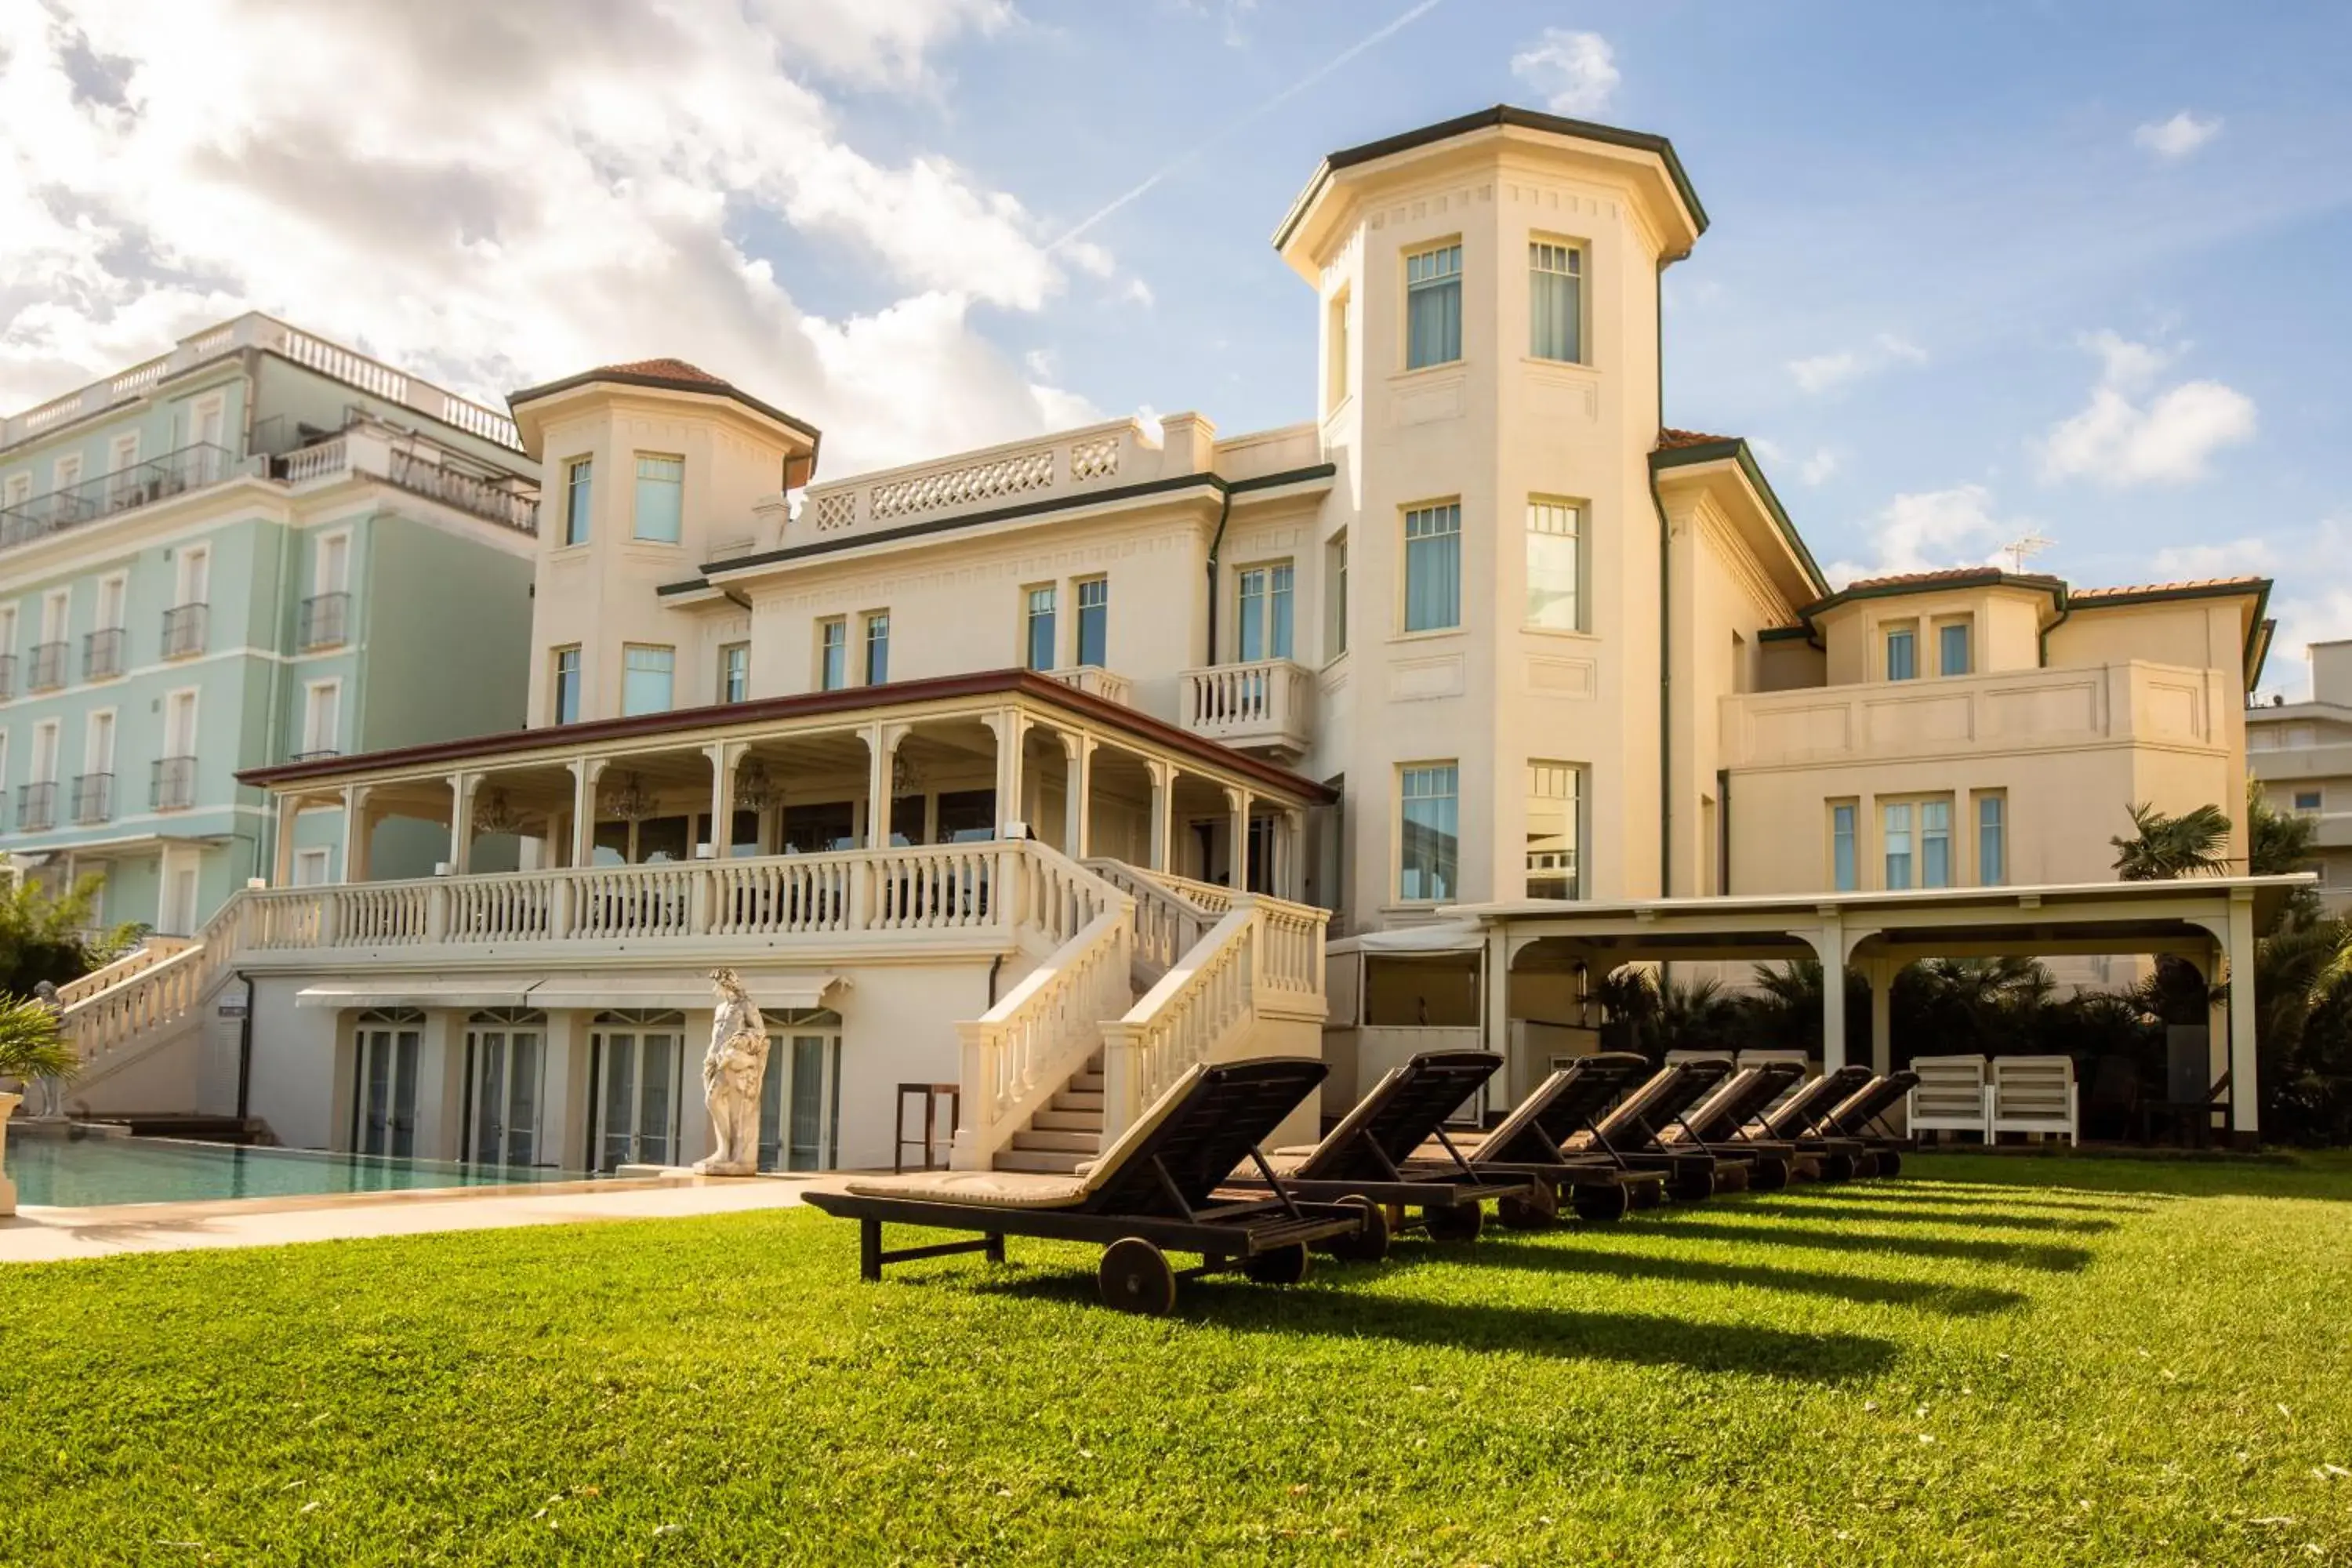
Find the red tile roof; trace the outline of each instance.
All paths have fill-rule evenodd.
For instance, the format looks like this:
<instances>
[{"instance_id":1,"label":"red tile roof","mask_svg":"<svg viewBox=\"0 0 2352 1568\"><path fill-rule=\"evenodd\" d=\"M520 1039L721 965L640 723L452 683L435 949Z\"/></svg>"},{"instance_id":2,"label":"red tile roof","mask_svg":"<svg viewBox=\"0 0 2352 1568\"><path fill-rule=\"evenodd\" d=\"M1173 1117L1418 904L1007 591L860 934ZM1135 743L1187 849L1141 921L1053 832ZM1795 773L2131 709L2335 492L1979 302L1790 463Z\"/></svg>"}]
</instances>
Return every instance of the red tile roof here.
<instances>
[{"instance_id":1,"label":"red tile roof","mask_svg":"<svg viewBox=\"0 0 2352 1568\"><path fill-rule=\"evenodd\" d=\"M730 384L687 362L672 357L658 357L650 359L600 366L592 374L623 374L660 378L665 380L692 382L724 387Z\"/></svg>"},{"instance_id":2,"label":"red tile roof","mask_svg":"<svg viewBox=\"0 0 2352 1568\"><path fill-rule=\"evenodd\" d=\"M1891 574L1856 580L1847 585L1847 592L1919 584L1955 584L1981 580L1993 580L2009 574L1998 566L1988 565L1941 569L1914 573ZM2056 581L2045 578L2041 581Z\"/></svg>"},{"instance_id":3,"label":"red tile roof","mask_svg":"<svg viewBox=\"0 0 2352 1568\"><path fill-rule=\"evenodd\" d=\"M1670 427L1661 427L1655 450L1675 450L1736 440L1736 437Z\"/></svg>"},{"instance_id":4,"label":"red tile roof","mask_svg":"<svg viewBox=\"0 0 2352 1568\"><path fill-rule=\"evenodd\" d=\"M2268 580L2257 575L2232 576L2155 584L2076 589L2069 595L2075 601L2105 597L2186 592L2241 586L2253 592L2268 585Z\"/></svg>"}]
</instances>

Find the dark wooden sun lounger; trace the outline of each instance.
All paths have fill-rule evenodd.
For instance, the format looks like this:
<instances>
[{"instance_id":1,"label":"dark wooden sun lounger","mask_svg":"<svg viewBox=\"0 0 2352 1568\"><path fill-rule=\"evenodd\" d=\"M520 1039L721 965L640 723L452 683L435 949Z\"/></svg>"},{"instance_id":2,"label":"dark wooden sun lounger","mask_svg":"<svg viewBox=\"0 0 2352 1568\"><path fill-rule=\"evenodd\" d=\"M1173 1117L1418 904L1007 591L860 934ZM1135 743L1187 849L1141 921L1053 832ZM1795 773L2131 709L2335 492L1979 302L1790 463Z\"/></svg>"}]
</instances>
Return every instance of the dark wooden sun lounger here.
<instances>
[{"instance_id":1,"label":"dark wooden sun lounger","mask_svg":"<svg viewBox=\"0 0 2352 1568\"><path fill-rule=\"evenodd\" d=\"M1748 1184L1754 1158L1686 1142L1679 1145L1662 1142L1660 1134L1718 1086L1734 1070L1728 1059L1702 1058L1667 1065L1632 1091L1589 1132L1562 1145L1568 1152L1612 1152L1636 1168L1664 1171L1667 1193L1684 1201L1699 1201L1719 1191L1743 1190Z\"/></svg>"},{"instance_id":2,"label":"dark wooden sun lounger","mask_svg":"<svg viewBox=\"0 0 2352 1568\"><path fill-rule=\"evenodd\" d=\"M1434 1240L1473 1241L1483 1228L1483 1204L1506 1199L1538 1201L1534 1179L1513 1173L1481 1173L1464 1160L1444 1131L1444 1124L1504 1063L1500 1055L1478 1051L1423 1052L1384 1076L1322 1141L1310 1148L1277 1151L1272 1170L1283 1187L1302 1200L1330 1202L1355 1197L1385 1206L1391 1229L1422 1228ZM1272 1176L1236 1169L1231 1184L1245 1190L1264 1185ZM1416 1152L1433 1139L1451 1156L1442 1163L1416 1160Z\"/></svg>"},{"instance_id":3,"label":"dark wooden sun lounger","mask_svg":"<svg viewBox=\"0 0 2352 1568\"><path fill-rule=\"evenodd\" d=\"M1917 1074L1906 1070L1875 1077L1833 1108L1823 1120L1825 1135L1860 1141L1874 1158L1876 1175L1892 1176L1899 1173L1903 1153L1916 1152L1916 1139L1893 1132L1884 1122L1884 1116L1900 1102L1919 1081Z\"/></svg>"},{"instance_id":4,"label":"dark wooden sun lounger","mask_svg":"<svg viewBox=\"0 0 2352 1568\"><path fill-rule=\"evenodd\" d=\"M1866 1067L1848 1066L1832 1070L1800 1087L1790 1098L1749 1124L1748 1134L1789 1144L1813 1161L1815 1175L1822 1181L1842 1182L1874 1173L1875 1159L1863 1140L1834 1135L1827 1131L1827 1118L1838 1104L1872 1081L1874 1076Z\"/></svg>"},{"instance_id":5,"label":"dark wooden sun lounger","mask_svg":"<svg viewBox=\"0 0 2352 1568\"><path fill-rule=\"evenodd\" d=\"M1549 1222L1565 1203L1583 1220L1604 1221L1621 1218L1631 1207L1653 1205L1659 1197L1664 1173L1636 1169L1606 1147L1571 1154L1562 1145L1570 1139L1591 1134L1597 1120L1629 1087L1651 1071L1646 1058L1633 1053L1603 1053L1578 1059L1549 1075L1496 1126L1482 1133L1460 1133L1423 1145L1409 1172L1446 1165L1456 1156L1480 1173L1533 1178L1538 1200L1499 1200L1496 1213L1506 1225L1523 1229Z\"/></svg>"},{"instance_id":6,"label":"dark wooden sun lounger","mask_svg":"<svg viewBox=\"0 0 2352 1568\"><path fill-rule=\"evenodd\" d=\"M862 1278L878 1280L886 1264L975 1251L1002 1262L1007 1235L1103 1244L1106 1249L1097 1273L1103 1300L1123 1310L1159 1314L1172 1309L1179 1275L1163 1254L1168 1251L1197 1253L1203 1262L1181 1277L1235 1268L1260 1283L1293 1284L1306 1278L1310 1246L1353 1258L1376 1258L1387 1251L1386 1216L1373 1204L1303 1201L1287 1184L1275 1181L1258 1145L1321 1084L1328 1068L1313 1058L1271 1058L1191 1068L1090 1166L1073 1177L993 1171L948 1172L848 1180L839 1190L811 1189L806 1201L826 1213L860 1221ZM978 1234L979 1239L884 1249L882 1226L887 1222ZM1237 1200L1214 1194L1237 1163L1248 1160L1268 1177L1263 1195Z\"/></svg>"},{"instance_id":7,"label":"dark wooden sun lounger","mask_svg":"<svg viewBox=\"0 0 2352 1568\"><path fill-rule=\"evenodd\" d=\"M1770 1106L1804 1071L1798 1064L1768 1062L1739 1068L1659 1134L1660 1142L1675 1148L1694 1147L1754 1160L1748 1181L1752 1190L1767 1192L1783 1189L1801 1168L1814 1169L1814 1161L1790 1142L1750 1134L1746 1131L1752 1119Z\"/></svg>"}]
</instances>

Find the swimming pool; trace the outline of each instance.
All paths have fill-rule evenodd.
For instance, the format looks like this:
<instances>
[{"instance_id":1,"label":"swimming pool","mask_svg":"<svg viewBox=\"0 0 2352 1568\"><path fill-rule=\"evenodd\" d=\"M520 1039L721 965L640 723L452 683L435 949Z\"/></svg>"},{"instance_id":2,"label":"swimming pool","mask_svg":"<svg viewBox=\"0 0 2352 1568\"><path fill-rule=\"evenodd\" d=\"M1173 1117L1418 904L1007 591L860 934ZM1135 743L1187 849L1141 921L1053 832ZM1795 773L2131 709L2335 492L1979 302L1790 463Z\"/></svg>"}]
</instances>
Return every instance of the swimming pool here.
<instances>
[{"instance_id":1,"label":"swimming pool","mask_svg":"<svg viewBox=\"0 0 2352 1568\"><path fill-rule=\"evenodd\" d=\"M278 1197L583 1180L584 1173L543 1168L483 1166L388 1157L205 1143L186 1141L77 1134L11 1126L5 1147L5 1173L17 1184L19 1205L72 1207Z\"/></svg>"}]
</instances>

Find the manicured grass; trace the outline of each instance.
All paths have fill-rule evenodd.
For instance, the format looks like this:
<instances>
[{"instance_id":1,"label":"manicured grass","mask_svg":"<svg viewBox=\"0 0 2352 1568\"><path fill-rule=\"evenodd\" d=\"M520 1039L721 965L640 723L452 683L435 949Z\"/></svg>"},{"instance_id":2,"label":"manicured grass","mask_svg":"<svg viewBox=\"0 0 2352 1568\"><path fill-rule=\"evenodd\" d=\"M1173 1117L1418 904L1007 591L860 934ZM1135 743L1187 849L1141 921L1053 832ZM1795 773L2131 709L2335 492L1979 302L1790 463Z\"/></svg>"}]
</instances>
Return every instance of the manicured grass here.
<instances>
[{"instance_id":1,"label":"manicured grass","mask_svg":"<svg viewBox=\"0 0 2352 1568\"><path fill-rule=\"evenodd\" d=\"M1005 1269L966 1258L905 1267L878 1287L856 1280L856 1226L809 1212L144 1258L0 1270L0 1563L656 1562L2071 1563L2352 1562L2352 1163L2207 1166L1953 1155L1916 1159L1901 1181L1665 1209L1612 1227L1491 1239L1466 1252L1408 1242L1381 1268L1324 1266L1298 1290L1194 1281L1172 1320L1138 1320L1092 1306L1092 1251L1015 1241Z\"/></svg>"}]
</instances>

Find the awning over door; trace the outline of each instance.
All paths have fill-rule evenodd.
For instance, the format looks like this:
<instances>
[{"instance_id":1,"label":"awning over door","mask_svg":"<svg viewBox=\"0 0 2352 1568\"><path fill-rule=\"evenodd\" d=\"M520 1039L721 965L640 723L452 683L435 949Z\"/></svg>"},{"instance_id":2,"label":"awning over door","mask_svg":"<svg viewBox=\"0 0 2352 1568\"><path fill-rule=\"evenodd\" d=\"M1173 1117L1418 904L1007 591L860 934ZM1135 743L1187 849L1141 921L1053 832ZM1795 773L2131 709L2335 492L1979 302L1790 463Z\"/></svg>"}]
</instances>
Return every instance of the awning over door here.
<instances>
[{"instance_id":1,"label":"awning over door","mask_svg":"<svg viewBox=\"0 0 2352 1568\"><path fill-rule=\"evenodd\" d=\"M711 1008L715 995L710 981L700 972L660 972L652 973L557 974L529 982L488 977L391 976L369 980L338 980L308 986L297 994L297 1005L310 1007L362 1008L688 1010ZM805 1011L824 1007L845 984L837 974L817 973L753 973L743 976L746 990L763 1011Z\"/></svg>"},{"instance_id":2,"label":"awning over door","mask_svg":"<svg viewBox=\"0 0 2352 1568\"><path fill-rule=\"evenodd\" d=\"M327 982L308 986L297 994L296 1005L307 1007L350 1008L457 1008L475 1009L527 1007L525 984L487 977L446 978L428 976L389 976L375 980Z\"/></svg>"}]
</instances>

